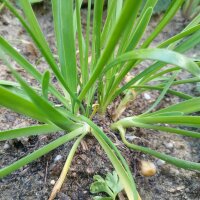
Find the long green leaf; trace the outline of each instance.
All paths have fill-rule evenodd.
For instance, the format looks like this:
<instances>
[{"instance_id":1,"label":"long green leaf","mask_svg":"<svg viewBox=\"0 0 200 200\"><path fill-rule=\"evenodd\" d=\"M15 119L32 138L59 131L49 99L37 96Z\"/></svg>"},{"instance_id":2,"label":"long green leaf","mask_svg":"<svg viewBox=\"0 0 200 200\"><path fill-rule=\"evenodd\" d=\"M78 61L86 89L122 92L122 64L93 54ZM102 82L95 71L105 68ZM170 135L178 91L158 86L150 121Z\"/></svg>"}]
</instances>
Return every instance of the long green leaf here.
<instances>
[{"instance_id":1,"label":"long green leaf","mask_svg":"<svg viewBox=\"0 0 200 200\"><path fill-rule=\"evenodd\" d=\"M72 130L73 128L73 124L74 124L71 120L67 118L57 110L46 100L37 94L20 76L16 71L9 63L6 59L6 58L2 53L0 50L0 57L6 64L9 69L10 69L14 76L21 85L24 90L27 93L38 109L40 109L42 113L47 117L45 118L49 120L53 123L65 130Z\"/></svg>"},{"instance_id":2,"label":"long green leaf","mask_svg":"<svg viewBox=\"0 0 200 200\"><path fill-rule=\"evenodd\" d=\"M38 135L50 133L55 132L61 130L61 129L53 125L43 124L45 125L30 126L32 127L21 128L9 130L3 131L0 132L0 141L6 140L13 139L21 137L26 137L34 135Z\"/></svg>"},{"instance_id":3,"label":"long green leaf","mask_svg":"<svg viewBox=\"0 0 200 200\"><path fill-rule=\"evenodd\" d=\"M137 9L138 3L138 1L134 0L126 0L123 9L119 18L114 28L111 33L106 46L101 55L101 56L98 61L96 68L87 84L86 85L81 92L81 93L79 96L79 100L81 101L84 97L85 95L94 83L98 78L105 65L108 61L110 57L114 51L115 47L121 36L125 27L128 23L127 23L134 12L135 9ZM124 27L123 29L120 27Z\"/></svg>"},{"instance_id":4,"label":"long green leaf","mask_svg":"<svg viewBox=\"0 0 200 200\"><path fill-rule=\"evenodd\" d=\"M65 80L61 74L53 57L46 51L45 47L41 45L41 42L39 37L38 39L33 31L32 31L23 18L17 11L13 5L6 0L4 0L5 4L10 11L17 17L23 26L30 35L31 37L34 41L45 58L49 65L53 71L55 75L60 82L68 93L69 93L73 100L79 104L81 103L77 100L77 99L75 94L71 91ZM28 16L30 21L29 21L31 24L31 17L35 18L35 16L32 16L33 13L31 6L30 5L28 6L23 6L26 8L31 11L30 12L26 10L26 13L29 15L30 14L31 16ZM26 1L25 3L27 3Z\"/></svg>"},{"instance_id":5,"label":"long green leaf","mask_svg":"<svg viewBox=\"0 0 200 200\"><path fill-rule=\"evenodd\" d=\"M36 119L42 122L48 122L47 118L46 117L41 111L39 108L34 105L31 101L24 98L10 91L5 88L0 86L0 105L10 109L18 113L23 114L30 117L34 119Z\"/></svg>"},{"instance_id":6,"label":"long green leaf","mask_svg":"<svg viewBox=\"0 0 200 200\"><path fill-rule=\"evenodd\" d=\"M67 84L72 92L75 93L77 92L77 80L76 61L75 40L74 35L73 14L73 1L69 0L70 1L56 0L52 0L53 15L54 19L54 24L56 36L57 45L62 74L67 83Z\"/></svg>"},{"instance_id":7,"label":"long green leaf","mask_svg":"<svg viewBox=\"0 0 200 200\"><path fill-rule=\"evenodd\" d=\"M165 13L165 14L162 18L162 19L158 25L156 27L152 33L148 37L142 45L141 48L148 47L153 40L163 29L170 21L174 16L177 12L177 11L180 7L182 4L184 0L175 0L177 1L172 1L172 2L169 8Z\"/></svg>"},{"instance_id":8,"label":"long green leaf","mask_svg":"<svg viewBox=\"0 0 200 200\"><path fill-rule=\"evenodd\" d=\"M82 134L86 133L88 130L87 128L83 127L81 127L59 138L39 149L19 160L8 166L4 168L0 169L0 178L2 178L7 175L18 169L27 164L31 162L44 155L58 147L71 140Z\"/></svg>"},{"instance_id":9,"label":"long green leaf","mask_svg":"<svg viewBox=\"0 0 200 200\"><path fill-rule=\"evenodd\" d=\"M173 51L165 49L160 49L156 48L154 49L140 49L125 53L126 54L123 54L110 63L109 63L104 72L108 70L114 66L120 63L127 62L125 61L137 60L141 59L142 60L150 59L152 60L156 60L170 64L172 64L181 68L185 69L194 75L198 77L200 77L200 69L198 65L191 59L183 55Z\"/></svg>"},{"instance_id":10,"label":"long green leaf","mask_svg":"<svg viewBox=\"0 0 200 200\"><path fill-rule=\"evenodd\" d=\"M159 123L170 124L180 125L196 127L200 127L200 117L198 116L181 116L180 118L180 115L176 116L169 116L167 112L166 115L156 115L145 117L136 117L134 120L142 123L153 124Z\"/></svg>"},{"instance_id":11,"label":"long green leaf","mask_svg":"<svg viewBox=\"0 0 200 200\"><path fill-rule=\"evenodd\" d=\"M200 111L200 97L196 97L198 98L195 98L185 101L182 102L168 107L152 113L147 115L148 116L152 115L156 114L155 115L163 113L174 112L181 112L185 114L189 114Z\"/></svg>"},{"instance_id":12,"label":"long green leaf","mask_svg":"<svg viewBox=\"0 0 200 200\"><path fill-rule=\"evenodd\" d=\"M144 147L129 143L126 139L125 137L125 133L124 129L119 127L120 134L124 143L128 146L126 147L132 148L134 150L142 152L153 156L163 160L178 167L189 170L196 170L200 171L200 164L195 162L187 161L170 156L163 153L160 153L156 151L146 147Z\"/></svg>"}]
</instances>

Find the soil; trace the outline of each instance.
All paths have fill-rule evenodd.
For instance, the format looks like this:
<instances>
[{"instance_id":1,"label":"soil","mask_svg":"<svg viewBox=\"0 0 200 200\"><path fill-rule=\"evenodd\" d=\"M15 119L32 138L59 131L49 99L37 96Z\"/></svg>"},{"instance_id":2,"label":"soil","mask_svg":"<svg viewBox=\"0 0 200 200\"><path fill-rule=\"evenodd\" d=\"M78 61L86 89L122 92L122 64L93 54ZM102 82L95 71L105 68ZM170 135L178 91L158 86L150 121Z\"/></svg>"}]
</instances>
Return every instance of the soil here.
<instances>
[{"instance_id":1,"label":"soil","mask_svg":"<svg viewBox=\"0 0 200 200\"><path fill-rule=\"evenodd\" d=\"M139 193L143 200L200 200L200 174L196 172L180 169L149 156L130 150L120 141L117 132L111 132L109 126L111 122L109 115L104 118L94 117L95 122L100 125L117 146L129 164L137 185ZM58 179L60 172L71 147L72 147L73 141L60 147L39 159L18 170L0 181L0 200L47 200L53 187L52 183ZM98 174L104 176L107 172L111 172L113 169L108 159L95 139L89 135L84 139L84 143L79 147L74 158L66 180L61 190L56 199L63 200L87 200L92 199L92 195L89 190L90 185L93 180L93 175ZM200 162L200 145L198 140L160 132L136 128L127 130L127 134L137 136L134 142L151 148L183 159ZM38 63L40 55L23 29L18 21L5 9L0 14L0 34L6 38L12 44L33 63L37 63L37 68L42 72L48 67L42 58ZM0 164L1 168L15 161L64 134L62 131L54 134L42 136L35 136L4 142L0 142ZM51 11L48 4L44 3L34 7L43 30L54 53L56 53L55 42L53 31ZM22 127L38 123L35 121L27 118L4 108L0 108L0 130ZM135 101L131 103L124 113L124 117L142 113L155 99L158 94L157 92L148 93L149 99L143 94L139 96ZM152 46L163 40L172 36L183 28L187 22L185 22L179 13L175 18L156 39L153 43ZM140 174L138 166L140 160L151 160L157 167L157 174L152 177L145 177ZM164 107L173 103L177 103L179 99L166 94L166 97L159 106ZM1 68L0 79L13 80L11 75L4 65L0 63ZM195 85L186 85L177 88L188 93L199 95L198 91L195 91ZM146 37L153 30L162 15L153 17L150 28L146 31ZM36 81L21 70L20 73L33 85L37 85ZM190 56L199 56L199 46L187 54ZM189 75L186 73L182 73L181 79ZM15 62L12 62L15 67L19 69ZM114 105L107 112L111 112ZM116 100L115 105L120 101ZM85 15L84 9L82 14Z\"/></svg>"}]
</instances>

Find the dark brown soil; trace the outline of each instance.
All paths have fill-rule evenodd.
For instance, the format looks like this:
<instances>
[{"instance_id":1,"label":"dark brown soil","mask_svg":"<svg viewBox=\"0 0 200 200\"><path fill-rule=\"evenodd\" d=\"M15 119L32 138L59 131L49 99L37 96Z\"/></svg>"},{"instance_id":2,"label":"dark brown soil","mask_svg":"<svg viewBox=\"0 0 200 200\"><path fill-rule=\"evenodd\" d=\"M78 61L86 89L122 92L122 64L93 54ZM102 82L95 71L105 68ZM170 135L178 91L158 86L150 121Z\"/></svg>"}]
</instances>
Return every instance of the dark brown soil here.
<instances>
[{"instance_id":1,"label":"dark brown soil","mask_svg":"<svg viewBox=\"0 0 200 200\"><path fill-rule=\"evenodd\" d=\"M101 120L97 115L93 120L100 125L118 147L126 159L130 166L138 188L139 193L143 200L200 200L200 173L183 170L162 162L152 157L127 149L118 136L117 132L111 132L109 126L111 122L109 116ZM47 200L53 187L52 182L57 180L70 149L73 143L73 141L62 146L48 154L15 172L0 181L0 200ZM56 199L63 200L87 200L92 199L89 189L94 174L98 174L105 176L106 173L114 170L108 159L95 139L91 136L87 136L84 140L84 144L79 147L74 159L67 178L61 191ZM159 151L184 159L200 162L200 157L199 153L200 149L199 141L190 138L148 130L140 129L129 129L127 134L137 136L134 142L147 146ZM25 32L21 27L19 22L5 9L0 15L0 34L10 41L11 43L33 63L36 63L40 55ZM64 134L60 132L46 136L37 136L4 142L0 142L0 164L1 168L15 161ZM20 127L25 127L36 122L4 108L0 108L0 130L3 130ZM44 32L54 52L56 52L54 38L51 12L47 3L34 7ZM146 92L151 98L146 100L144 95L139 96L126 110L123 116L129 116L142 113L150 103L152 103L158 94L157 92L151 93ZM179 13L176 17L157 39L153 44L153 46L166 38L170 37L182 29L185 23ZM141 176L138 169L138 160L151 160L157 167L157 173L155 176L148 178ZM0 79L12 80L11 75L3 64L0 63L1 70L0 75ZM168 95L159 107L163 107L179 101L179 99ZM178 89L190 93L194 92L194 86L184 85ZM48 66L42 59L37 66L42 72ZM151 26L146 35L156 26L159 16L152 19ZM32 78L28 76L22 71L22 75L33 85L38 85ZM199 48L187 53L192 56L199 56ZM182 76L189 76L186 72ZM59 154L60 160L56 161ZM12 63L17 67L15 62Z\"/></svg>"}]
</instances>

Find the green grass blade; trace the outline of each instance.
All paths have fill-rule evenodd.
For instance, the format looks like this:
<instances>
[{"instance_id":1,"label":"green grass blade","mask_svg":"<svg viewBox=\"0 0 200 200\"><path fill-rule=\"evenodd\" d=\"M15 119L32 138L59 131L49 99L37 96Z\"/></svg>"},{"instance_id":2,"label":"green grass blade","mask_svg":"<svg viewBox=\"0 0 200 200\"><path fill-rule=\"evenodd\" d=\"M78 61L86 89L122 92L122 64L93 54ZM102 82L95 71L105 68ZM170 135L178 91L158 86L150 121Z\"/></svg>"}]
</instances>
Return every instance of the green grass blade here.
<instances>
[{"instance_id":1,"label":"green grass blade","mask_svg":"<svg viewBox=\"0 0 200 200\"><path fill-rule=\"evenodd\" d=\"M50 72L49 71L45 71L45 72L42 78L42 93L44 98L48 100L48 91L50 79Z\"/></svg>"},{"instance_id":2,"label":"green grass blade","mask_svg":"<svg viewBox=\"0 0 200 200\"><path fill-rule=\"evenodd\" d=\"M56 0L52 0L52 4L54 21L54 25L56 36L58 51L61 68L62 74L68 85L70 90L75 94L77 93L77 79L76 60L75 39L74 32L73 17L74 19L73 12L73 1L69 0L70 1Z\"/></svg>"},{"instance_id":3,"label":"green grass blade","mask_svg":"<svg viewBox=\"0 0 200 200\"><path fill-rule=\"evenodd\" d=\"M142 37L151 18L153 11L152 7L148 8L141 19L138 23L136 28L131 38L132 38L127 48L126 47L126 52L131 50L135 48Z\"/></svg>"},{"instance_id":4,"label":"green grass blade","mask_svg":"<svg viewBox=\"0 0 200 200\"><path fill-rule=\"evenodd\" d=\"M116 21L112 19L115 18L116 20L116 16L115 12L117 5L117 1L115 0L110 0L112 1L108 1L108 6L107 15L103 28L101 35L101 47L102 49L105 45L107 41L110 31L113 27L113 25L115 22ZM115 17L112 16L115 15Z\"/></svg>"},{"instance_id":5,"label":"green grass blade","mask_svg":"<svg viewBox=\"0 0 200 200\"><path fill-rule=\"evenodd\" d=\"M40 41L32 31L26 23L23 18L12 5L12 4L5 0L5 4L10 11L17 17L23 26L30 35L31 37L34 41L45 58L49 65L53 71L55 75L60 82L68 93L69 93L73 100L79 104L81 103L77 100L77 99L75 94L72 92L61 74L53 57L49 55L45 48L41 45Z\"/></svg>"},{"instance_id":6,"label":"green grass blade","mask_svg":"<svg viewBox=\"0 0 200 200\"><path fill-rule=\"evenodd\" d=\"M184 52L185 52L191 49L200 43L200 39L199 34L200 36L200 30L196 32L189 37L184 41L179 44L174 50L181 53Z\"/></svg>"},{"instance_id":7,"label":"green grass blade","mask_svg":"<svg viewBox=\"0 0 200 200\"><path fill-rule=\"evenodd\" d=\"M53 125L45 124L44 125L30 126L32 127L21 128L9 130L3 131L0 132L0 141L13 139L21 137L26 137L34 135L39 135L43 134L52 133L61 130L61 129Z\"/></svg>"},{"instance_id":8,"label":"green grass blade","mask_svg":"<svg viewBox=\"0 0 200 200\"><path fill-rule=\"evenodd\" d=\"M97 61L98 61L101 54L101 36L102 18L103 10L104 0L100 0L102 1L94 1L94 11L93 15L94 15L93 19L93 23L92 40L92 67L91 72L92 70L92 73L95 68Z\"/></svg>"},{"instance_id":9,"label":"green grass blade","mask_svg":"<svg viewBox=\"0 0 200 200\"><path fill-rule=\"evenodd\" d=\"M169 80L165 85L161 93L153 104L147 111L143 113L144 115L152 111L161 101L164 97L165 95L166 94L173 83L177 75L177 73L175 73Z\"/></svg>"},{"instance_id":10,"label":"green grass blade","mask_svg":"<svg viewBox=\"0 0 200 200\"><path fill-rule=\"evenodd\" d=\"M169 127L165 126L160 126L149 124L140 123L133 121L131 121L128 125L126 122L127 126L126 127L122 126L125 128L129 128L134 126L135 127L150 129L161 131L167 132L168 133L172 133L181 135L194 138L200 138L200 133L192 131L185 130L174 128ZM123 125L123 121L122 124L120 125ZM120 124L120 121L119 122Z\"/></svg>"},{"instance_id":11,"label":"green grass blade","mask_svg":"<svg viewBox=\"0 0 200 200\"><path fill-rule=\"evenodd\" d=\"M193 27L182 32L163 42L156 47L161 48L166 47L171 44L172 44L177 41L187 36L192 34L197 31L200 30L200 25L197 25Z\"/></svg>"},{"instance_id":12,"label":"green grass blade","mask_svg":"<svg viewBox=\"0 0 200 200\"><path fill-rule=\"evenodd\" d=\"M178 116L168 116L168 113L166 113L166 117L163 113L163 115L153 115L145 117L141 116L141 118L139 117L135 119L133 119L137 122L145 123L150 124L160 123L169 124L182 125L192 127L200 127L200 117L198 116L181 116L181 118L178 114Z\"/></svg>"},{"instance_id":13,"label":"green grass blade","mask_svg":"<svg viewBox=\"0 0 200 200\"><path fill-rule=\"evenodd\" d=\"M200 111L200 97L196 97L198 98L195 98L185 101L182 102L168 107L147 115L148 116L156 114L156 115L158 114L172 112L181 112L185 114L189 114Z\"/></svg>"},{"instance_id":14,"label":"green grass blade","mask_svg":"<svg viewBox=\"0 0 200 200\"><path fill-rule=\"evenodd\" d=\"M198 77L200 77L200 69L198 65L191 59L183 55L173 51L165 49L160 49L157 48L153 49L142 49L136 50L123 54L110 63L108 65L105 69L104 73L108 70L114 66L118 64L123 63L127 61L136 60L144 60L148 59L152 60L156 60L177 66L178 66L183 69L185 69L194 75Z\"/></svg>"},{"instance_id":15,"label":"green grass blade","mask_svg":"<svg viewBox=\"0 0 200 200\"><path fill-rule=\"evenodd\" d=\"M82 32L81 19L81 12L80 14L81 6L81 2L78 0L79 1L75 1L76 11L76 17L77 21L76 22L77 26L78 40L79 50L80 64L82 79L82 84L85 85L87 80L88 75L88 71L84 62L84 54L85 54L84 50L85 44L83 38L84 40Z\"/></svg>"},{"instance_id":16,"label":"green grass blade","mask_svg":"<svg viewBox=\"0 0 200 200\"><path fill-rule=\"evenodd\" d=\"M32 9L31 4L28 0L19 0L21 8L23 9L25 15L28 22L30 28L33 33L37 38L40 44L45 50L48 55L51 59L51 60L55 60L53 58L53 54L52 54L47 42L42 31L38 22L34 13Z\"/></svg>"},{"instance_id":17,"label":"green grass blade","mask_svg":"<svg viewBox=\"0 0 200 200\"><path fill-rule=\"evenodd\" d=\"M7 89L0 86L0 105L10 109L16 112L30 117L34 119L36 119L42 122L48 122L45 115L30 101L8 90Z\"/></svg>"},{"instance_id":18,"label":"green grass blade","mask_svg":"<svg viewBox=\"0 0 200 200\"><path fill-rule=\"evenodd\" d=\"M148 37L142 45L141 48L148 47L150 44L163 29L171 20L177 12L177 11L180 7L182 4L184 0L175 0L177 1L172 1L172 2L169 8L165 13L165 14L162 18L162 19L158 25L156 27L152 33Z\"/></svg>"},{"instance_id":19,"label":"green grass blade","mask_svg":"<svg viewBox=\"0 0 200 200\"><path fill-rule=\"evenodd\" d=\"M156 151L146 147L144 147L129 143L125 138L125 133L123 131L119 131L121 132L120 134L124 143L130 148L134 150L138 151L151 155L167 162L178 167L189 170L196 170L200 171L200 164L198 163L187 161L173 157L163 153L160 153Z\"/></svg>"},{"instance_id":20,"label":"green grass blade","mask_svg":"<svg viewBox=\"0 0 200 200\"><path fill-rule=\"evenodd\" d=\"M39 149L21 159L8 166L4 168L0 169L0 178L2 178L7 175L18 169L27 164L31 162L44 155L58 147L82 134L88 131L86 129L85 127L81 127L81 128L75 130L59 138Z\"/></svg>"},{"instance_id":21,"label":"green grass blade","mask_svg":"<svg viewBox=\"0 0 200 200\"><path fill-rule=\"evenodd\" d=\"M162 77L162 76L167 74L168 73L179 70L181 69L178 67L172 67L165 70L161 70L163 71L157 73L157 72L148 77L144 80L143 80L139 83L142 84L152 81L156 80Z\"/></svg>"},{"instance_id":22,"label":"green grass blade","mask_svg":"<svg viewBox=\"0 0 200 200\"><path fill-rule=\"evenodd\" d=\"M130 87L133 88L137 91L139 90L139 92L142 88L142 91L151 90L157 90L162 91L163 89L163 87L161 86L156 86L142 85L138 85L134 86L134 85ZM193 98L194 97L181 92L178 92L174 90L169 89L167 92L168 93L174 95L183 99L188 100Z\"/></svg>"},{"instance_id":23,"label":"green grass blade","mask_svg":"<svg viewBox=\"0 0 200 200\"><path fill-rule=\"evenodd\" d=\"M83 99L85 95L94 83L99 77L105 65L108 61L113 53L118 41L119 41L120 37L122 34L124 29L130 18L134 12L134 11L137 7L137 1L135 0L127 0L124 5L123 9L119 18L109 37L108 42L101 56L98 61L97 65L90 79L86 85L81 92L81 93L79 96L79 100L81 100ZM123 27L123 31L122 29L121 27Z\"/></svg>"},{"instance_id":24,"label":"green grass blade","mask_svg":"<svg viewBox=\"0 0 200 200\"><path fill-rule=\"evenodd\" d=\"M126 45L129 40L130 40L131 34L132 31L135 24L136 24L136 20L141 6L142 2L141 0L138 0L136 5L135 6L133 13L130 17L129 21L127 23L126 21L127 25L127 26L123 28L125 29L119 43L118 55L119 55L126 50Z\"/></svg>"},{"instance_id":25,"label":"green grass blade","mask_svg":"<svg viewBox=\"0 0 200 200\"><path fill-rule=\"evenodd\" d=\"M14 76L31 99L38 109L40 109L42 113L46 116L46 118L59 127L60 127L65 130L72 130L73 128L73 124L74 124L71 120L67 118L57 110L46 100L42 97L37 94L20 76L13 68L8 62L4 56L0 54L0 58L5 62L7 66L11 71Z\"/></svg>"},{"instance_id":26,"label":"green grass blade","mask_svg":"<svg viewBox=\"0 0 200 200\"><path fill-rule=\"evenodd\" d=\"M83 75L86 82L88 81L89 73L90 68L89 67L88 59L89 55L90 41L90 24L91 18L90 20L91 16L91 0L88 0L87 18L86 33L85 49L84 62L84 75ZM85 82L84 86L86 84Z\"/></svg>"},{"instance_id":27,"label":"green grass blade","mask_svg":"<svg viewBox=\"0 0 200 200\"><path fill-rule=\"evenodd\" d=\"M10 45L4 38L0 36L0 44L1 50L5 52L7 54L18 63L18 65L22 67L24 69L38 81L41 83L42 77L41 73L29 62ZM68 106L70 105L66 104L66 100L50 83L49 87L49 91L60 101L68 108L70 107Z\"/></svg>"}]
</instances>

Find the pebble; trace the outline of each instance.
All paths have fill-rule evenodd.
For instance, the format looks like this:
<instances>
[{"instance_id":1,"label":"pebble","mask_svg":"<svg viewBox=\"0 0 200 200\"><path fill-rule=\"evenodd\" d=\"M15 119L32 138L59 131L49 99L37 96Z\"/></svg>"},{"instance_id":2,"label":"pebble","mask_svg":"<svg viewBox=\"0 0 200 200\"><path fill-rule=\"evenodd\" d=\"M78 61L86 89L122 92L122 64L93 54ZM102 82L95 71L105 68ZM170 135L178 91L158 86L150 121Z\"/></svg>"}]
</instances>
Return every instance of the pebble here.
<instances>
[{"instance_id":1,"label":"pebble","mask_svg":"<svg viewBox=\"0 0 200 200\"><path fill-rule=\"evenodd\" d=\"M50 183L51 185L55 185L55 180L51 180Z\"/></svg>"},{"instance_id":2,"label":"pebble","mask_svg":"<svg viewBox=\"0 0 200 200\"><path fill-rule=\"evenodd\" d=\"M4 150L7 150L11 148L10 144L6 142L3 147Z\"/></svg>"},{"instance_id":3,"label":"pebble","mask_svg":"<svg viewBox=\"0 0 200 200\"><path fill-rule=\"evenodd\" d=\"M186 189L185 188L185 186L179 186L176 188L178 191Z\"/></svg>"},{"instance_id":4,"label":"pebble","mask_svg":"<svg viewBox=\"0 0 200 200\"><path fill-rule=\"evenodd\" d=\"M62 156L61 155L57 155L54 160L54 162L56 162L62 159Z\"/></svg>"},{"instance_id":5,"label":"pebble","mask_svg":"<svg viewBox=\"0 0 200 200\"><path fill-rule=\"evenodd\" d=\"M173 143L169 142L170 143L164 143L165 147L169 149L172 149L174 147Z\"/></svg>"},{"instance_id":6,"label":"pebble","mask_svg":"<svg viewBox=\"0 0 200 200\"><path fill-rule=\"evenodd\" d=\"M156 160L158 161L156 162L158 166L161 166L165 164L166 162L164 160L158 159L160 160Z\"/></svg>"},{"instance_id":7,"label":"pebble","mask_svg":"<svg viewBox=\"0 0 200 200\"><path fill-rule=\"evenodd\" d=\"M126 135L126 139L130 141L135 141L133 140L139 138L139 137L132 135Z\"/></svg>"},{"instance_id":8,"label":"pebble","mask_svg":"<svg viewBox=\"0 0 200 200\"><path fill-rule=\"evenodd\" d=\"M144 97L146 100L150 100L151 98L151 97L148 93L144 93Z\"/></svg>"}]
</instances>

